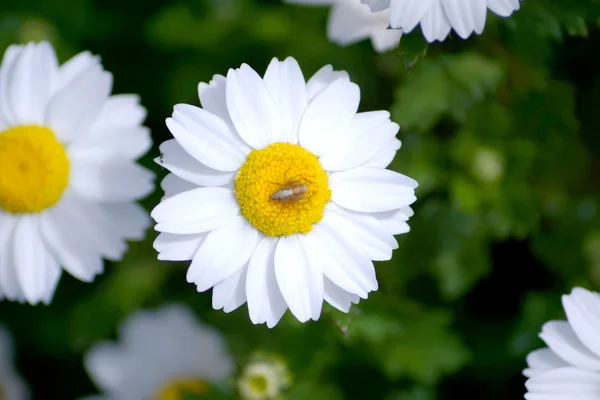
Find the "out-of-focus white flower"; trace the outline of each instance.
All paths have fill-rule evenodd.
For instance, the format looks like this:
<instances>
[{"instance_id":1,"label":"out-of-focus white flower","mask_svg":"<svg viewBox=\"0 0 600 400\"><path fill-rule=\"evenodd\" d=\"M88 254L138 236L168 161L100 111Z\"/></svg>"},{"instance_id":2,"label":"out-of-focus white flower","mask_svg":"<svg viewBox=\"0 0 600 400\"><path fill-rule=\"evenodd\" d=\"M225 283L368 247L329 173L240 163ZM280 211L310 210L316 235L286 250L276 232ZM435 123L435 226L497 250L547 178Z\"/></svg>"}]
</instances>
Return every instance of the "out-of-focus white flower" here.
<instances>
[{"instance_id":1,"label":"out-of-focus white flower","mask_svg":"<svg viewBox=\"0 0 600 400\"><path fill-rule=\"evenodd\" d=\"M524 375L529 378L526 383L527 393L524 397L529 400L600 400L600 294L580 288L574 288L570 295L563 296L562 301L567 317L567 321L550 321L543 326L540 336L549 347L534 351L528 355L527 360L528 368L523 371Z\"/></svg>"},{"instance_id":2,"label":"out-of-focus white flower","mask_svg":"<svg viewBox=\"0 0 600 400\"><path fill-rule=\"evenodd\" d=\"M277 357L271 356L264 354L256 354L251 358L242 371L238 380L238 391L242 400L274 400L282 398L282 394L291 385L291 376L285 361Z\"/></svg>"},{"instance_id":3,"label":"out-of-focus white flower","mask_svg":"<svg viewBox=\"0 0 600 400\"><path fill-rule=\"evenodd\" d=\"M85 365L89 375L104 395L92 397L114 400L180 400L184 393L200 395L211 393L211 382L225 379L232 373L234 365L225 345L223 338L219 332L197 321L195 317L184 305L166 305L155 311L139 311L127 318L119 329L120 343L102 343L94 345L85 356Z\"/></svg>"},{"instance_id":4,"label":"out-of-focus white flower","mask_svg":"<svg viewBox=\"0 0 600 400\"><path fill-rule=\"evenodd\" d=\"M400 127L391 121L389 111L357 113L361 92L345 72L337 72L327 65L306 82L296 60L289 58L282 62L276 59L271 62L263 78L247 65L228 71L227 78L216 75L210 84L200 83L199 94L203 108L178 104L167 124L175 138L161 145L162 156L156 161L172 172L162 183L166 198L151 212L160 234L154 244L160 259L176 261L192 260L186 277L201 293L213 287L213 308L231 312L247 302L251 321L273 327L288 308L299 321L318 320L324 300L345 313L356 302L378 288L373 260L389 260L397 244L394 235L408 232L407 219L414 214L409 206L415 199L416 180L387 169L401 143L395 136Z\"/></svg>"},{"instance_id":5,"label":"out-of-focus white flower","mask_svg":"<svg viewBox=\"0 0 600 400\"><path fill-rule=\"evenodd\" d=\"M488 9L501 17L507 17L520 8L520 0L361 0L362 3L369 6L373 12L379 12L390 9L390 27L400 29L407 33L411 32L418 24L428 42L442 41L446 38L452 29L463 39L468 38L472 33L481 34L485 26Z\"/></svg>"},{"instance_id":6,"label":"out-of-focus white flower","mask_svg":"<svg viewBox=\"0 0 600 400\"><path fill-rule=\"evenodd\" d=\"M370 38L374 49L379 52L384 52L398 46L402 35L402 31L397 29L389 29L389 10L384 10L372 13L368 6L361 4L361 0L284 0L290 3L313 5L330 5L331 9L328 22L327 31L328 38L333 42L342 46L349 45L365 39Z\"/></svg>"},{"instance_id":7,"label":"out-of-focus white flower","mask_svg":"<svg viewBox=\"0 0 600 400\"><path fill-rule=\"evenodd\" d=\"M0 65L0 295L11 300L50 303L63 269L80 280L90 282L103 270L103 259L119 260L127 249L126 240L142 238L150 221L146 212L134 202L153 191L153 174L136 164L135 160L145 153L151 145L149 130L141 125L146 113L137 96L127 95L111 96L112 75L103 70L98 57L84 51L59 67L54 50L48 42L9 46Z\"/></svg>"},{"instance_id":8,"label":"out-of-focus white flower","mask_svg":"<svg viewBox=\"0 0 600 400\"><path fill-rule=\"evenodd\" d=\"M13 344L12 339L8 331L4 326L0 325L0 399L5 400L25 400L30 398L29 391L24 381L15 369L14 364Z\"/></svg>"}]
</instances>

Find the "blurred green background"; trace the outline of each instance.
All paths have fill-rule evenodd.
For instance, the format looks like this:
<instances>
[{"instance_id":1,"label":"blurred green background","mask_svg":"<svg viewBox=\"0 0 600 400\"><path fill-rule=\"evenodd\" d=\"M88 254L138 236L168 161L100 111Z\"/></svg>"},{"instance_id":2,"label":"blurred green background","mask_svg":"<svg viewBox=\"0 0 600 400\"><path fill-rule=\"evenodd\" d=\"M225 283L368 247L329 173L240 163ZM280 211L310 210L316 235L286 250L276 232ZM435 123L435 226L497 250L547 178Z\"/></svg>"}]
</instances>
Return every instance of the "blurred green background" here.
<instances>
[{"instance_id":1,"label":"blurred green background","mask_svg":"<svg viewBox=\"0 0 600 400\"><path fill-rule=\"evenodd\" d=\"M203 320L221 329L239 360L258 348L274 352L287 359L295 380L287 399L335 400L342 399L425 400L467 398L504 399L523 398L525 354L543 345L537 336L543 321L563 317L559 297L576 285L598 290L600 278L600 2L589 0L524 0L521 10L505 21L490 14L484 34L464 41L454 36L428 47L427 56L415 61L421 32L405 36L398 50L378 56L367 41L343 49L326 40L327 8L300 7L267 0L21 0L0 2L0 50L12 43L48 39L54 44L62 61L85 49L101 55L105 68L115 74L115 93L138 93L149 112L147 124L152 130L156 146L142 162L162 177L166 174L153 164L158 144L171 137L163 122L177 102L198 104L196 84L246 62L262 74L272 57L294 56L308 77L326 63L347 71L362 90L361 110L389 109L402 128L398 136L404 143L391 167L420 181L411 232L398 238L401 245L390 262L376 264L381 289L346 315L325 308L320 322L301 325L288 315L274 330L250 324L245 306L229 315L211 310L210 293L199 294L185 280L186 263L159 263L151 244L156 234L150 230L144 243L133 243L123 262L106 265L106 273L89 285L64 275L51 306L32 306L0 302L0 320L15 334L18 367L32 388L36 399L72 399L96 391L82 367L82 354L98 339L114 338L117 324L133 310L175 300L188 303ZM163 194L158 190L143 203L150 210Z\"/></svg>"}]
</instances>

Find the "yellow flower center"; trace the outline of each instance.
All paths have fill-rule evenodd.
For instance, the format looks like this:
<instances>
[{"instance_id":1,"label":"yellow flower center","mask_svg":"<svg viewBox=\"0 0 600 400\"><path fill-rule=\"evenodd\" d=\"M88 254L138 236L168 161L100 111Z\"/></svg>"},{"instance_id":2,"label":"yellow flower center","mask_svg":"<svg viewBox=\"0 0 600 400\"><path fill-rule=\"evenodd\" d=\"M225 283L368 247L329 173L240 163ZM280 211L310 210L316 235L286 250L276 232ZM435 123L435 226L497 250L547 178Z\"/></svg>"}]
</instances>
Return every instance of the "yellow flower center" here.
<instances>
[{"instance_id":1,"label":"yellow flower center","mask_svg":"<svg viewBox=\"0 0 600 400\"><path fill-rule=\"evenodd\" d=\"M242 213L252 225L268 236L279 236L311 232L312 225L322 220L324 207L331 198L331 191L328 186L328 176L319 163L318 157L297 145L286 143L275 143L263 149L251 151L235 179L235 191Z\"/></svg>"},{"instance_id":2,"label":"yellow flower center","mask_svg":"<svg viewBox=\"0 0 600 400\"><path fill-rule=\"evenodd\" d=\"M57 141L51 129L39 126L20 126L12 128L0 133L0 208L10 213L32 213L39 212L54 205L59 200L67 185L69 176L69 162L65 149L61 143Z\"/></svg>"},{"instance_id":3,"label":"yellow flower center","mask_svg":"<svg viewBox=\"0 0 600 400\"><path fill-rule=\"evenodd\" d=\"M254 392L262 394L266 393L268 388L268 382L266 377L262 375L253 375L248 378L248 382L250 387Z\"/></svg>"},{"instance_id":4,"label":"yellow flower center","mask_svg":"<svg viewBox=\"0 0 600 400\"><path fill-rule=\"evenodd\" d=\"M186 395L205 395L209 393L210 387L206 382L200 379L175 379L170 381L153 396L152 400L183 400Z\"/></svg>"}]
</instances>

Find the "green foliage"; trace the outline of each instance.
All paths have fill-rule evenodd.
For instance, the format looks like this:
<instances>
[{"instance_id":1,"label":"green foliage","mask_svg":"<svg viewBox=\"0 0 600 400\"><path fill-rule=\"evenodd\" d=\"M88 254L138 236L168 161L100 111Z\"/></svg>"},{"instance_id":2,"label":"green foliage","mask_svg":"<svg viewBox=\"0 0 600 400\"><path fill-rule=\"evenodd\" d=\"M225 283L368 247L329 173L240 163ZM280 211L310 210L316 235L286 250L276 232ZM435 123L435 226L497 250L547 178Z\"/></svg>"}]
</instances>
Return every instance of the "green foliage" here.
<instances>
[{"instance_id":1,"label":"green foliage","mask_svg":"<svg viewBox=\"0 0 600 400\"><path fill-rule=\"evenodd\" d=\"M454 34L443 43L426 44L418 29L402 38L399 49L378 56L368 41L343 48L328 42L325 33L327 8L295 6L269 0L160 0L109 2L85 0L24 0L0 4L0 49L11 43L45 39L51 40L63 61L85 48L102 55L104 66L115 75L115 92L139 93L149 111L147 124L152 129L155 147L141 162L161 176L165 174L150 161L158 154L157 144L171 137L163 123L176 103L198 104L197 84L246 62L262 73L272 57L295 56L307 77L327 63L347 72L361 86L361 111L387 109L402 128L398 136L404 144L390 167L419 181L410 232L398 237L399 247L391 261L376 264L380 290L344 314L325 304L321 321L301 324L287 314L275 329L250 324L245 307L230 314L211 310L210 293L199 293L185 281L185 263L158 262L152 246L153 232L142 242L132 244L123 262L106 264L106 272L90 285L64 275L52 305L38 307L2 302L0 320L15 333L19 368L30 383L37 398L72 399L95 392L80 363L85 352L95 341L115 338L118 325L131 311L172 301L188 303L204 321L221 330L240 365L253 350L262 349L282 355L295 378L286 399L336 400L349 399L428 400L461 398L464 387L476 398L494 399L523 398L521 371L528 352L543 345L537 336L544 321L563 318L559 296L577 284L597 291L600 286L600 118L600 60L598 52L600 4L597 0L524 0L519 11L506 20L489 14L484 33L464 41ZM213 395L231 399L235 378ZM143 202L148 211L161 199L159 190Z\"/></svg>"}]
</instances>

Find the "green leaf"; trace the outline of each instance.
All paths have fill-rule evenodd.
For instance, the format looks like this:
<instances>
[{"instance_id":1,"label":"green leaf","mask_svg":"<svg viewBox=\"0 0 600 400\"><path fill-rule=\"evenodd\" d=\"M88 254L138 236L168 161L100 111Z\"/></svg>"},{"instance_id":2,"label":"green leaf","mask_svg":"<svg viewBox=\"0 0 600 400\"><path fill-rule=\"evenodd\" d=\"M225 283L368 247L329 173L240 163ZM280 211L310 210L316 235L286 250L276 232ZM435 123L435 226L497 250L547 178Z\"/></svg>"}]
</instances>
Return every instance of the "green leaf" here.
<instances>
[{"instance_id":1,"label":"green leaf","mask_svg":"<svg viewBox=\"0 0 600 400\"><path fill-rule=\"evenodd\" d=\"M448 56L435 60L430 58L418 64L408 76L406 84L400 87L396 95L396 101L392 107L393 118L404 128L426 131L431 128L443 115L448 114L460 121L465 120L467 111L477 102L481 101L487 93L493 92L504 76L504 71L499 64L476 53L465 53L457 56Z\"/></svg>"}]
</instances>

